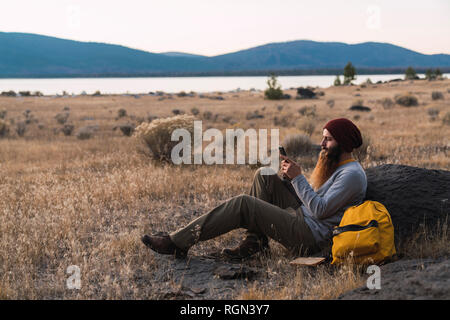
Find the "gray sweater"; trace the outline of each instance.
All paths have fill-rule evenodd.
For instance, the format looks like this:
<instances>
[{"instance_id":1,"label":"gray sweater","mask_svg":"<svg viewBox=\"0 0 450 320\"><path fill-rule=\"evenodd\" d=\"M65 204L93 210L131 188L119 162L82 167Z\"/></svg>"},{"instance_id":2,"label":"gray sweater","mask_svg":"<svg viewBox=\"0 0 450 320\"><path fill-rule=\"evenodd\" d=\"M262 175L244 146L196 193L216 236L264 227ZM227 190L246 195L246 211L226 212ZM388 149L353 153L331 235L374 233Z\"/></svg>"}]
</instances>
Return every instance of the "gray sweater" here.
<instances>
[{"instance_id":1,"label":"gray sweater","mask_svg":"<svg viewBox=\"0 0 450 320\"><path fill-rule=\"evenodd\" d=\"M348 207L361 204L366 194L367 182L367 178L365 173L358 161L352 161L339 166L329 179L315 192L302 174L296 177L291 182L303 204L301 208L304 214L305 221L310 228L317 243L320 245L327 241L330 237L333 227L339 225L345 211Z\"/></svg>"}]
</instances>

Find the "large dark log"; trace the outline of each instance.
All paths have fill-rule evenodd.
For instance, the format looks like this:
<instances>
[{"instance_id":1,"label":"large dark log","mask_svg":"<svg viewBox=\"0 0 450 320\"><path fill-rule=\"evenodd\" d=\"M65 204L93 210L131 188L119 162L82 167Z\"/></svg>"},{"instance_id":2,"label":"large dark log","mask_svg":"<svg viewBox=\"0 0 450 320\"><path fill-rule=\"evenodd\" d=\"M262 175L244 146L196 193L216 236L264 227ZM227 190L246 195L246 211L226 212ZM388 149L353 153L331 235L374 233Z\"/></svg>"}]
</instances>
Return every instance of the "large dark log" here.
<instances>
[{"instance_id":1,"label":"large dark log","mask_svg":"<svg viewBox=\"0 0 450 320\"><path fill-rule=\"evenodd\" d=\"M450 171L438 170L432 170L402 165L391 165L387 164L371 168L365 170L368 181L368 186L366 195L366 199L378 201L385 205L391 216L394 225L396 242L401 241L412 235L422 224L432 229L436 227L438 222L446 223L446 218L450 211Z\"/></svg>"}]
</instances>

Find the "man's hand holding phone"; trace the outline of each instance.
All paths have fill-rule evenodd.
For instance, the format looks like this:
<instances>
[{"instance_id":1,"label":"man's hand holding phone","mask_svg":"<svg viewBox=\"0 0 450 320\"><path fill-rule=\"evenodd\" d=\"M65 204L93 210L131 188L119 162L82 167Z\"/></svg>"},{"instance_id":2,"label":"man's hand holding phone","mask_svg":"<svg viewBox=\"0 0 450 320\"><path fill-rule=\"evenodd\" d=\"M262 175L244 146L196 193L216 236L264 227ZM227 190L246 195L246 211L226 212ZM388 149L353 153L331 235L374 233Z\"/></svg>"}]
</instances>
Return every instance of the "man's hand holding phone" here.
<instances>
[{"instance_id":1,"label":"man's hand holding phone","mask_svg":"<svg viewBox=\"0 0 450 320\"><path fill-rule=\"evenodd\" d=\"M280 153L280 158L282 159L281 166L281 170L284 176L285 176L292 180L292 179L301 174L302 174L301 166L289 158L287 156L285 151L283 147L279 147Z\"/></svg>"}]
</instances>

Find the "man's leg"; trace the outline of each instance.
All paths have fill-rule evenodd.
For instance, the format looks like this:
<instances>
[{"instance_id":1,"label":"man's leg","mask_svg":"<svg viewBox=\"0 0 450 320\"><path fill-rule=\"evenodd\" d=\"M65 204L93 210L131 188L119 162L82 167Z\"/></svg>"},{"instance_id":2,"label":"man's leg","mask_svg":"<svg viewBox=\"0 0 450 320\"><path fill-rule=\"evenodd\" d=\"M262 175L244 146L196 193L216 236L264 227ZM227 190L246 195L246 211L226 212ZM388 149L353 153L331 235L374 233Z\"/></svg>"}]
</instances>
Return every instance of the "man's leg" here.
<instances>
[{"instance_id":1,"label":"man's leg","mask_svg":"<svg viewBox=\"0 0 450 320\"><path fill-rule=\"evenodd\" d=\"M301 205L301 200L296 196L295 191L292 186L288 180L283 180L275 173L271 175L265 175L261 174L261 169L257 169L255 173L252 185L249 193L250 195L270 203L279 207L283 209L288 207L296 209ZM289 190L289 186L293 188Z\"/></svg>"},{"instance_id":2,"label":"man's leg","mask_svg":"<svg viewBox=\"0 0 450 320\"><path fill-rule=\"evenodd\" d=\"M249 194L257 198L284 209L289 208L296 209L301 205L301 201L295 193L295 191L290 183L290 181L281 179L274 171L272 175L262 175L262 168L256 170L251 188ZM254 233L247 231L246 237L241 244L244 244L251 240L256 241L254 240L264 243L269 243L266 235ZM239 255L241 250L241 245L235 248L223 250L229 255Z\"/></svg>"},{"instance_id":3,"label":"man's leg","mask_svg":"<svg viewBox=\"0 0 450 320\"><path fill-rule=\"evenodd\" d=\"M315 249L315 242L311 232L304 220L301 212L296 212L293 210L285 210L260 199L247 195L240 195L229 200L223 203L209 212L194 220L186 226L170 234L170 238L177 247L186 250L199 241L203 241L211 239L237 228L245 228L251 233L262 234L271 238L279 242L291 250L310 249Z\"/></svg>"}]
</instances>

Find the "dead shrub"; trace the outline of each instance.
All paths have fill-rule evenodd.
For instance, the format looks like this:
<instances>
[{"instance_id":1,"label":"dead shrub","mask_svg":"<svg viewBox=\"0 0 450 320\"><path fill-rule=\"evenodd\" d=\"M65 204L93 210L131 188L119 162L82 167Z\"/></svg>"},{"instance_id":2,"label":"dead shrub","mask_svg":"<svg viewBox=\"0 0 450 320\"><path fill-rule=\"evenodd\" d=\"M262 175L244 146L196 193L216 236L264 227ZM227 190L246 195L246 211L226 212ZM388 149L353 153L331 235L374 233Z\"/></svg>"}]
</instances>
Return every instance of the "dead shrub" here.
<instances>
[{"instance_id":1,"label":"dead shrub","mask_svg":"<svg viewBox=\"0 0 450 320\"><path fill-rule=\"evenodd\" d=\"M0 120L0 138L5 137L9 134L10 129L9 125L5 120L1 119Z\"/></svg>"},{"instance_id":2,"label":"dead shrub","mask_svg":"<svg viewBox=\"0 0 450 320\"><path fill-rule=\"evenodd\" d=\"M91 138L94 130L89 126L85 127L83 127L79 129L76 135L77 138L81 140L86 140Z\"/></svg>"},{"instance_id":3,"label":"dead shrub","mask_svg":"<svg viewBox=\"0 0 450 320\"><path fill-rule=\"evenodd\" d=\"M311 119L305 118L301 118L303 119L299 119L297 123L297 128L301 131L305 132L309 137L311 137L315 129L316 125Z\"/></svg>"},{"instance_id":4,"label":"dead shrub","mask_svg":"<svg viewBox=\"0 0 450 320\"><path fill-rule=\"evenodd\" d=\"M369 136L363 132L361 133L363 142L362 144L359 148L355 149L352 151L353 157L361 163L369 157L371 151L369 147L371 144L371 140L370 136Z\"/></svg>"},{"instance_id":5,"label":"dead shrub","mask_svg":"<svg viewBox=\"0 0 450 320\"><path fill-rule=\"evenodd\" d=\"M65 124L61 129L61 130L65 136L70 136L73 132L74 128L75 128L73 124Z\"/></svg>"},{"instance_id":6,"label":"dead shrub","mask_svg":"<svg viewBox=\"0 0 450 320\"><path fill-rule=\"evenodd\" d=\"M126 117L127 115L127 111L124 109L122 108L118 110L117 117L119 118Z\"/></svg>"},{"instance_id":7,"label":"dead shrub","mask_svg":"<svg viewBox=\"0 0 450 320\"><path fill-rule=\"evenodd\" d=\"M432 100L443 100L444 98L444 96L442 92L437 91L433 91L432 94Z\"/></svg>"},{"instance_id":8,"label":"dead shrub","mask_svg":"<svg viewBox=\"0 0 450 320\"><path fill-rule=\"evenodd\" d=\"M394 103L392 99L387 97L386 97L384 98L380 101L380 102L385 110L390 109L394 106Z\"/></svg>"},{"instance_id":9,"label":"dead shrub","mask_svg":"<svg viewBox=\"0 0 450 320\"><path fill-rule=\"evenodd\" d=\"M300 115L308 117L315 117L316 115L316 105L311 105L313 106L305 106L299 109L298 111Z\"/></svg>"},{"instance_id":10,"label":"dead shrub","mask_svg":"<svg viewBox=\"0 0 450 320\"><path fill-rule=\"evenodd\" d=\"M150 152L149 156L158 161L171 162L171 154L173 147L179 143L179 141L172 141L172 133L177 129L184 129L188 131L192 138L194 126L193 126L195 118L190 115L178 115L173 117L156 119L150 123L143 123L135 129L135 137L146 145Z\"/></svg>"},{"instance_id":11,"label":"dead shrub","mask_svg":"<svg viewBox=\"0 0 450 320\"><path fill-rule=\"evenodd\" d=\"M418 106L418 100L414 95L408 94L402 94L404 95L399 95L395 96L395 102L400 105L405 107Z\"/></svg>"},{"instance_id":12,"label":"dead shrub","mask_svg":"<svg viewBox=\"0 0 450 320\"><path fill-rule=\"evenodd\" d=\"M23 137L25 133L27 128L26 123L25 121L21 121L16 124L16 134L17 132L18 136Z\"/></svg>"},{"instance_id":13,"label":"dead shrub","mask_svg":"<svg viewBox=\"0 0 450 320\"><path fill-rule=\"evenodd\" d=\"M444 116L442 119L443 124L446 125L450 125L450 111L448 111Z\"/></svg>"},{"instance_id":14,"label":"dead shrub","mask_svg":"<svg viewBox=\"0 0 450 320\"><path fill-rule=\"evenodd\" d=\"M55 115L55 118L59 124L65 124L67 121L70 114L69 112L66 112L62 113L57 113L59 114Z\"/></svg>"},{"instance_id":15,"label":"dead shrub","mask_svg":"<svg viewBox=\"0 0 450 320\"><path fill-rule=\"evenodd\" d=\"M292 134L294 135L289 135L283 140L282 144L286 150L286 153L291 157L298 157L310 154L314 150L314 146L309 136L302 134Z\"/></svg>"}]
</instances>

